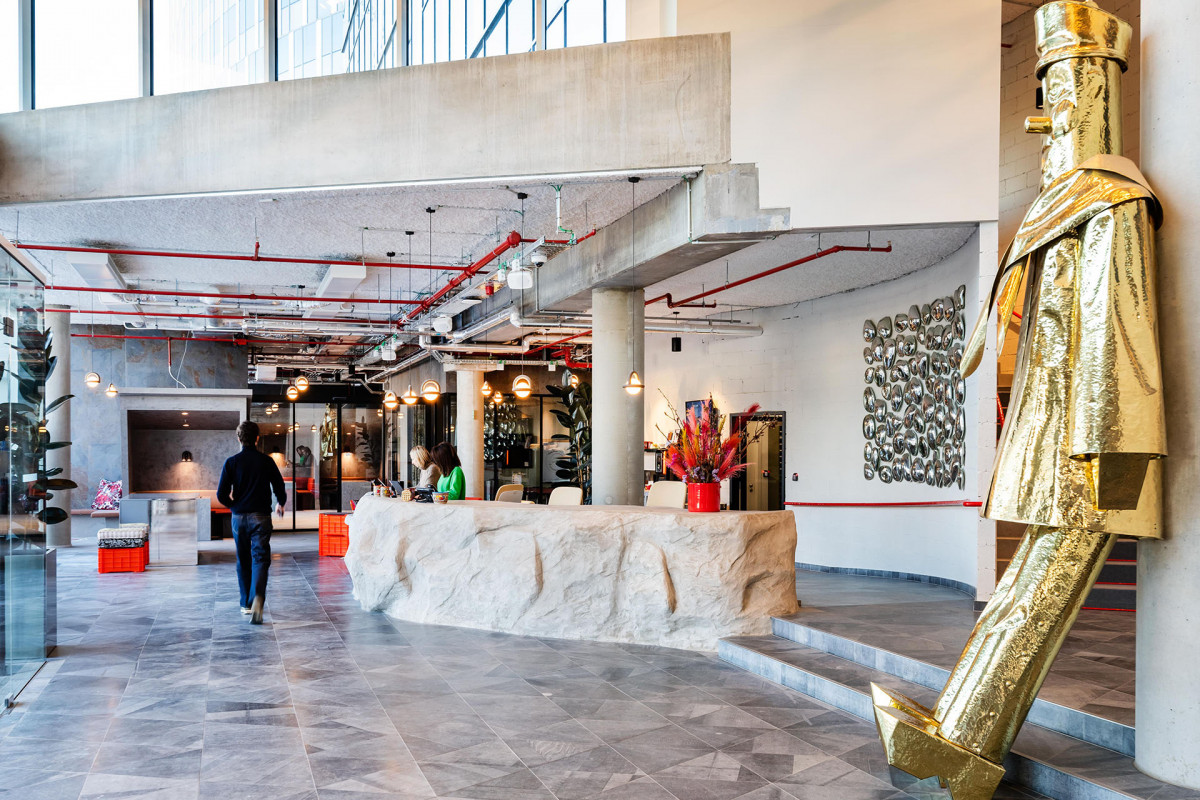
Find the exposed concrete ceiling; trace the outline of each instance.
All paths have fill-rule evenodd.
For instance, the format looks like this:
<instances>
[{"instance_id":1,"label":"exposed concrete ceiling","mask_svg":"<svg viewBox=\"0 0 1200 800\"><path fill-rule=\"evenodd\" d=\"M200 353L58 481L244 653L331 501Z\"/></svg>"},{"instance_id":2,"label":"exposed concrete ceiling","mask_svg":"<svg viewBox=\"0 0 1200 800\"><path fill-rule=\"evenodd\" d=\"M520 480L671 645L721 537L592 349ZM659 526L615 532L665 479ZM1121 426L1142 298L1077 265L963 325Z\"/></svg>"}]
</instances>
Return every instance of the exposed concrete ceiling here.
<instances>
[{"instance_id":1,"label":"exposed concrete ceiling","mask_svg":"<svg viewBox=\"0 0 1200 800\"><path fill-rule=\"evenodd\" d=\"M1002 22L1005 24L1032 10L1041 5L1041 0L1002 0Z\"/></svg>"}]
</instances>

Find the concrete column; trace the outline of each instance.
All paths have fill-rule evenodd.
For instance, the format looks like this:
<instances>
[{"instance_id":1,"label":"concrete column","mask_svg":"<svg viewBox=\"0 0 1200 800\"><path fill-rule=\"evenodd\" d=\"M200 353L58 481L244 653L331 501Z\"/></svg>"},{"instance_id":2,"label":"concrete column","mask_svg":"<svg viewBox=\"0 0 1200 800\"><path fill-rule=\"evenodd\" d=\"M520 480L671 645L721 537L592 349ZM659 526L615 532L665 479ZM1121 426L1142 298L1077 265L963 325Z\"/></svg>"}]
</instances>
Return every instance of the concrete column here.
<instances>
[{"instance_id":1,"label":"concrete column","mask_svg":"<svg viewBox=\"0 0 1200 800\"><path fill-rule=\"evenodd\" d=\"M71 393L70 324L71 314L55 307L48 307L46 313L46 323L52 337L52 356L58 358L54 372L46 381L45 400L47 405L58 398ZM55 409L47 418L47 427L52 441L71 441L70 403ZM57 478L71 479L71 447L50 450L46 455L46 469L61 467L63 471ZM47 527L47 544L51 546L71 546L71 527L72 521L69 517L64 521ZM71 490L56 490L51 504L68 511L71 507Z\"/></svg>"},{"instance_id":2,"label":"concrete column","mask_svg":"<svg viewBox=\"0 0 1200 800\"><path fill-rule=\"evenodd\" d=\"M1137 765L1143 772L1164 781L1200 790L1200 764L1195 743L1200 740L1200 683L1195 680L1196 655L1200 650L1200 499L1195 487L1200 479L1200 411L1200 343L1195 334L1195 314L1200 305L1200 275L1194 267L1200 259L1200 186L1194 179L1200 171L1200 152L1195 145L1195 110L1200 102L1200 11L1193 0L1156 0L1141 7L1141 167L1162 202L1165 220L1158 234L1158 295L1169 457L1165 463L1164 541L1143 540L1139 547L1137 615Z\"/></svg>"},{"instance_id":3,"label":"concrete column","mask_svg":"<svg viewBox=\"0 0 1200 800\"><path fill-rule=\"evenodd\" d=\"M623 388L635 368L644 381L644 291L640 289L598 289L592 291L593 331L592 436L592 503L596 505L643 505L644 393L631 396Z\"/></svg>"},{"instance_id":4,"label":"concrete column","mask_svg":"<svg viewBox=\"0 0 1200 800\"><path fill-rule=\"evenodd\" d=\"M466 483L466 497L484 497L484 431L485 411L481 389L483 381L483 372L475 370L458 370L457 375L456 450L461 461Z\"/></svg>"}]
</instances>

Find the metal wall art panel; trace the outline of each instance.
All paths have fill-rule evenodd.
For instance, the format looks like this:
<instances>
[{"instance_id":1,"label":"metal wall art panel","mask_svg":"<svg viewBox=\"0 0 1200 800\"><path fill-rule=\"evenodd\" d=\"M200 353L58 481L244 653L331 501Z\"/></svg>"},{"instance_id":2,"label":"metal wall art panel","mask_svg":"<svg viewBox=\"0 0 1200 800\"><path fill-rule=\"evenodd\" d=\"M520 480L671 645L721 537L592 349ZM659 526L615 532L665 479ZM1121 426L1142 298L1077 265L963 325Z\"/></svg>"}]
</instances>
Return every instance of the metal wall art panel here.
<instances>
[{"instance_id":1,"label":"metal wall art panel","mask_svg":"<svg viewBox=\"0 0 1200 800\"><path fill-rule=\"evenodd\" d=\"M961 285L949 296L940 297L878 320L863 321L865 373L864 407L868 414L862 427L866 441L864 479L872 480L921 483L942 488L965 488L965 382L960 372L963 353L965 285Z\"/></svg>"}]
</instances>

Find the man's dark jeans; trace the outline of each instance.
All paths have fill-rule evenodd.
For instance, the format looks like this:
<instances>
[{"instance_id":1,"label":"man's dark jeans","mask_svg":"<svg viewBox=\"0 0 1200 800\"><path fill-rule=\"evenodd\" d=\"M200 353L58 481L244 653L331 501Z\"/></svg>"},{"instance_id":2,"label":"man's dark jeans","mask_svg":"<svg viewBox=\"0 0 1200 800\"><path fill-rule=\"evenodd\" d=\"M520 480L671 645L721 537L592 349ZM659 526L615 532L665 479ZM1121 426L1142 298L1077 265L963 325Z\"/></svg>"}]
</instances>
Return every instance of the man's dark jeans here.
<instances>
[{"instance_id":1,"label":"man's dark jeans","mask_svg":"<svg viewBox=\"0 0 1200 800\"><path fill-rule=\"evenodd\" d=\"M237 567L241 607L249 609L255 596L265 597L271 556L270 539L273 528L270 513L232 514L232 529L236 545Z\"/></svg>"}]
</instances>

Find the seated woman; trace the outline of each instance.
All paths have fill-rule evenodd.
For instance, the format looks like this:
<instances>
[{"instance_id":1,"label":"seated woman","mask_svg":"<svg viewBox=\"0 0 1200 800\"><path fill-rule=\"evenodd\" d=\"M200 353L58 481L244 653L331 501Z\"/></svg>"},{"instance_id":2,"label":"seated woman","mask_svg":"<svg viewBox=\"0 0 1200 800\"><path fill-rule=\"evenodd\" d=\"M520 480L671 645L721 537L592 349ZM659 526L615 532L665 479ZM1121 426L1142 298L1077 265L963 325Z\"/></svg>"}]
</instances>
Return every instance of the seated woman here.
<instances>
[{"instance_id":1,"label":"seated woman","mask_svg":"<svg viewBox=\"0 0 1200 800\"><path fill-rule=\"evenodd\" d=\"M417 445L410 450L410 459L420 472L419 477L416 482L414 488L425 487L436 490L438 482L442 475L438 467L431 458L430 452L423 445Z\"/></svg>"},{"instance_id":2,"label":"seated woman","mask_svg":"<svg viewBox=\"0 0 1200 800\"><path fill-rule=\"evenodd\" d=\"M437 491L448 493L450 500L465 500L465 476L461 467L461 463L455 451L454 447L447 442L442 442L435 446L431 453L431 457L443 476L438 480Z\"/></svg>"}]
</instances>

